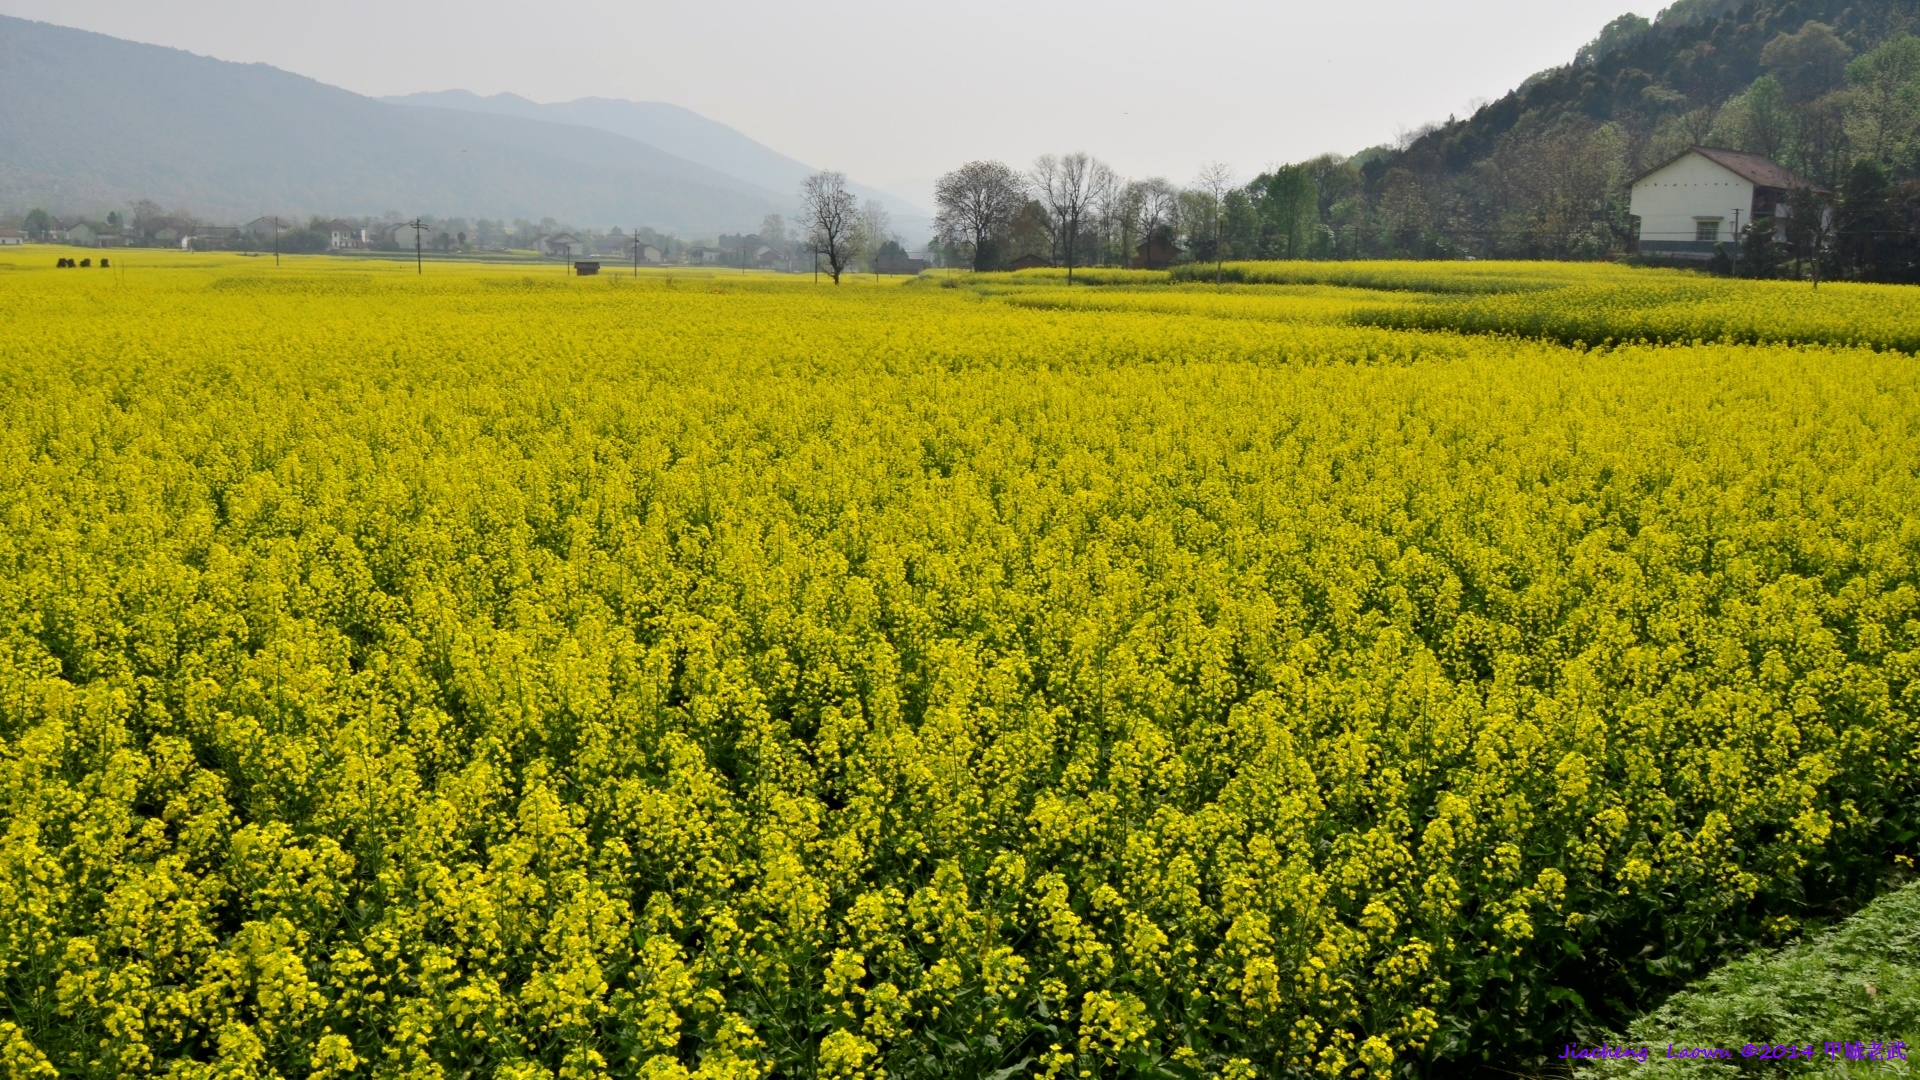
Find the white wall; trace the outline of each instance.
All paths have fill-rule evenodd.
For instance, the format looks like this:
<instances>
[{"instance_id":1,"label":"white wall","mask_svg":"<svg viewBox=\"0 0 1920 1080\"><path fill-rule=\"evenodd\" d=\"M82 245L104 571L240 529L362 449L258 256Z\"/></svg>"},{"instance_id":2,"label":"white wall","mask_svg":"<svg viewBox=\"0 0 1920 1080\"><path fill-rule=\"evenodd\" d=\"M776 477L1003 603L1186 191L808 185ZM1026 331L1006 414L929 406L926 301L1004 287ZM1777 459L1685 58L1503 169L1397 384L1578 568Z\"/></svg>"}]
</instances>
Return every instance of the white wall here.
<instances>
[{"instance_id":1,"label":"white wall","mask_svg":"<svg viewBox=\"0 0 1920 1080\"><path fill-rule=\"evenodd\" d=\"M1753 201L1753 183L1698 154L1690 153L1635 184L1632 192L1631 213L1640 219L1640 237L1643 251L1649 246L1695 242L1697 218L1714 217L1723 218L1719 232L1720 241L1733 240L1735 212L1738 208L1742 226L1746 224Z\"/></svg>"}]
</instances>

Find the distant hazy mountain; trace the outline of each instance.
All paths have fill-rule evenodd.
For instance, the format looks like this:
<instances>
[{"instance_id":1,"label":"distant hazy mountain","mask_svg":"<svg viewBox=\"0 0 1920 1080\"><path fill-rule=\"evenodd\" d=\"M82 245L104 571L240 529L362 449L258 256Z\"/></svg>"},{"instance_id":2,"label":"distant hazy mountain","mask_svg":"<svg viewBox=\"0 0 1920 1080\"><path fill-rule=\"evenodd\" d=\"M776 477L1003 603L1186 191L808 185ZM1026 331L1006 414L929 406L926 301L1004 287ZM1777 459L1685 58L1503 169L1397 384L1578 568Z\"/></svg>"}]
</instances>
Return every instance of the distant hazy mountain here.
<instances>
[{"instance_id":1,"label":"distant hazy mountain","mask_svg":"<svg viewBox=\"0 0 1920 1080\"><path fill-rule=\"evenodd\" d=\"M674 104L590 98L555 104L540 104L514 94L480 96L462 89L379 99L387 103L563 123L601 130L649 144L678 156L776 192L793 193L816 168L782 154L729 127ZM924 204L891 191L849 183L860 196L880 198L898 219L916 219L930 216Z\"/></svg>"},{"instance_id":2,"label":"distant hazy mountain","mask_svg":"<svg viewBox=\"0 0 1920 1080\"><path fill-rule=\"evenodd\" d=\"M265 213L353 215L400 212L513 218L551 216L583 225L645 225L692 234L753 229L767 212L789 212L795 197L786 184L768 188L638 140L586 126L478 112L393 106L263 65L242 65L46 24L0 16L0 209L38 205L57 212L94 212L144 198L211 218L241 221Z\"/></svg>"}]
</instances>

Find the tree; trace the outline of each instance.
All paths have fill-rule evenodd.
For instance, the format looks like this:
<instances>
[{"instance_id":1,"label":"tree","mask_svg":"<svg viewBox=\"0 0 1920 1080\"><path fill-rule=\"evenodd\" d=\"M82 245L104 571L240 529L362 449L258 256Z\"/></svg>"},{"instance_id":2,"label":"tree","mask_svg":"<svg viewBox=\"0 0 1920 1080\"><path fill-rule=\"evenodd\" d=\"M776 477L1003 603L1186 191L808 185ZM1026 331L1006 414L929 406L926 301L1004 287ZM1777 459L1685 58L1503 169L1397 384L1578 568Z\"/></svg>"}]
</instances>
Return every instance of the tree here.
<instances>
[{"instance_id":1,"label":"tree","mask_svg":"<svg viewBox=\"0 0 1920 1080\"><path fill-rule=\"evenodd\" d=\"M1801 187L1789 192L1787 234L1789 246L1807 267L1813 286L1817 291L1826 263L1831 259L1834 217L1831 198L1810 187Z\"/></svg>"},{"instance_id":2,"label":"tree","mask_svg":"<svg viewBox=\"0 0 1920 1080\"><path fill-rule=\"evenodd\" d=\"M1084 153L1075 153L1062 156L1044 155L1036 160L1030 175L1034 192L1045 205L1054 220L1068 274L1068 285L1072 284L1077 240L1088 211L1100 201L1106 189L1117 180L1106 165Z\"/></svg>"},{"instance_id":3,"label":"tree","mask_svg":"<svg viewBox=\"0 0 1920 1080\"><path fill-rule=\"evenodd\" d=\"M891 241L898 245L892 229L890 214L883 203L870 197L862 207L858 221L858 240L855 246L868 256L872 269L878 271L878 261L882 256L885 245Z\"/></svg>"},{"instance_id":4,"label":"tree","mask_svg":"<svg viewBox=\"0 0 1920 1080\"><path fill-rule=\"evenodd\" d=\"M1255 258L1259 253L1261 222L1258 210L1249 191L1235 186L1228 191L1223 202L1221 245L1225 253L1239 260Z\"/></svg>"},{"instance_id":5,"label":"tree","mask_svg":"<svg viewBox=\"0 0 1920 1080\"><path fill-rule=\"evenodd\" d=\"M1884 249L1894 230L1888 177L1878 162L1870 158L1855 160L1842 186L1839 195L1835 226L1836 240L1841 261L1854 276L1868 280L1880 280L1884 267Z\"/></svg>"},{"instance_id":6,"label":"tree","mask_svg":"<svg viewBox=\"0 0 1920 1080\"><path fill-rule=\"evenodd\" d=\"M1307 256L1319 218L1318 207L1319 195L1309 165L1287 165L1257 179L1258 206L1267 249L1264 253L1282 259L1301 259Z\"/></svg>"},{"instance_id":7,"label":"tree","mask_svg":"<svg viewBox=\"0 0 1920 1080\"><path fill-rule=\"evenodd\" d=\"M1811 100L1843 85L1852 49L1837 36L1831 26L1815 21L1809 21L1795 34L1781 33L1768 43L1761 55L1761 67L1776 78L1789 100L1796 103Z\"/></svg>"},{"instance_id":8,"label":"tree","mask_svg":"<svg viewBox=\"0 0 1920 1080\"><path fill-rule=\"evenodd\" d=\"M847 189L845 174L823 170L804 181L801 190L803 223L816 258L825 255L833 281L837 285L859 246L859 209L856 197Z\"/></svg>"},{"instance_id":9,"label":"tree","mask_svg":"<svg viewBox=\"0 0 1920 1080\"><path fill-rule=\"evenodd\" d=\"M1646 35L1653 25L1646 17L1628 12L1616 18L1605 26L1598 37L1576 53L1576 65L1591 66L1618 49L1627 47Z\"/></svg>"},{"instance_id":10,"label":"tree","mask_svg":"<svg viewBox=\"0 0 1920 1080\"><path fill-rule=\"evenodd\" d=\"M51 230L52 220L49 214L42 209L36 208L29 211L24 220L23 227L26 233L36 238L44 239L47 233Z\"/></svg>"},{"instance_id":11,"label":"tree","mask_svg":"<svg viewBox=\"0 0 1920 1080\"><path fill-rule=\"evenodd\" d=\"M1427 242L1433 216L1430 202L1419 179L1411 170L1396 166L1388 171L1382 181L1378 215L1383 231L1381 239L1394 253L1403 257L1419 258L1427 254ZM1551 218L1554 201L1549 199L1544 202L1548 222L1541 231L1551 234L1554 223Z\"/></svg>"},{"instance_id":12,"label":"tree","mask_svg":"<svg viewBox=\"0 0 1920 1080\"><path fill-rule=\"evenodd\" d=\"M163 216L164 212L162 207L158 203L148 199L143 199L136 202L133 206L133 225L137 234L144 236L151 222Z\"/></svg>"},{"instance_id":13,"label":"tree","mask_svg":"<svg viewBox=\"0 0 1920 1080\"><path fill-rule=\"evenodd\" d=\"M1141 244L1152 245L1157 237L1167 236L1177 212L1177 190L1166 180L1159 177L1127 184L1126 206L1130 214L1130 228Z\"/></svg>"},{"instance_id":14,"label":"tree","mask_svg":"<svg viewBox=\"0 0 1920 1080\"><path fill-rule=\"evenodd\" d=\"M1193 190L1200 198L1196 206L1204 217L1203 226L1210 234L1212 252L1216 263L1216 285L1221 285L1223 278L1224 251L1223 232L1225 223L1227 194L1234 187L1231 168L1221 162L1214 162L1203 168L1194 181Z\"/></svg>"},{"instance_id":15,"label":"tree","mask_svg":"<svg viewBox=\"0 0 1920 1080\"><path fill-rule=\"evenodd\" d=\"M1846 128L1849 92L1840 90L1794 107L1793 134L1788 161L1796 171L1829 187L1837 186L1848 155Z\"/></svg>"},{"instance_id":16,"label":"tree","mask_svg":"<svg viewBox=\"0 0 1920 1080\"><path fill-rule=\"evenodd\" d=\"M1051 262L1052 249L1056 236L1051 214L1041 201L1029 198L1014 215L1007 232L1008 247L1005 254L1008 258L1016 260L1023 256L1047 253Z\"/></svg>"},{"instance_id":17,"label":"tree","mask_svg":"<svg viewBox=\"0 0 1920 1080\"><path fill-rule=\"evenodd\" d=\"M1008 228L1026 200L1026 186L1019 174L1000 161L972 161L940 177L935 189L936 213L935 229L942 242L967 252L975 272L984 271L991 265L992 238Z\"/></svg>"},{"instance_id":18,"label":"tree","mask_svg":"<svg viewBox=\"0 0 1920 1080\"><path fill-rule=\"evenodd\" d=\"M1847 131L1858 149L1882 165L1897 168L1909 155L1920 120L1920 39L1903 33L1849 64L1846 78L1853 89Z\"/></svg>"},{"instance_id":19,"label":"tree","mask_svg":"<svg viewBox=\"0 0 1920 1080\"><path fill-rule=\"evenodd\" d=\"M1746 148L1770 159L1779 159L1791 135L1792 117L1787 105L1786 96L1778 80L1769 75L1756 80L1743 96L1746 127Z\"/></svg>"},{"instance_id":20,"label":"tree","mask_svg":"<svg viewBox=\"0 0 1920 1080\"><path fill-rule=\"evenodd\" d=\"M786 223L783 217L778 213L765 215L760 228L759 236L761 243L779 252L783 258L787 256L791 242Z\"/></svg>"}]
</instances>

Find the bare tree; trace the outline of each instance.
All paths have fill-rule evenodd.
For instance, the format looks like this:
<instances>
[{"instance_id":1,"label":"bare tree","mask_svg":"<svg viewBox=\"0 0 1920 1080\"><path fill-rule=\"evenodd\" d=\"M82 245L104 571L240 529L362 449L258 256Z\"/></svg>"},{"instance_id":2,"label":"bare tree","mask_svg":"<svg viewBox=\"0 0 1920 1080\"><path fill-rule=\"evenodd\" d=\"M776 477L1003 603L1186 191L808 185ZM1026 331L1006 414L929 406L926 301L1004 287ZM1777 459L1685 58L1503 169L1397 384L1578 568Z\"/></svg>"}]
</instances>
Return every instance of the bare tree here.
<instances>
[{"instance_id":1,"label":"bare tree","mask_svg":"<svg viewBox=\"0 0 1920 1080\"><path fill-rule=\"evenodd\" d=\"M1107 189L1116 182L1115 174L1105 165L1083 152L1062 156L1044 155L1036 160L1030 175L1033 189L1052 214L1061 237L1062 252L1068 271L1068 285L1072 283L1075 260L1075 245L1084 220L1091 208L1098 204Z\"/></svg>"},{"instance_id":2,"label":"bare tree","mask_svg":"<svg viewBox=\"0 0 1920 1080\"><path fill-rule=\"evenodd\" d=\"M1120 255L1119 266L1126 267L1128 253L1126 242L1131 233L1131 215L1129 199L1130 184L1116 177L1112 182L1107 184L1097 201L1094 212L1095 228L1098 242L1094 261L1099 265L1109 265L1109 260L1118 247Z\"/></svg>"},{"instance_id":3,"label":"bare tree","mask_svg":"<svg viewBox=\"0 0 1920 1080\"><path fill-rule=\"evenodd\" d=\"M1128 184L1127 208L1131 213L1131 227L1142 243L1151 246L1157 233L1172 225L1177 211L1178 195L1172 184L1160 177Z\"/></svg>"},{"instance_id":4,"label":"bare tree","mask_svg":"<svg viewBox=\"0 0 1920 1080\"><path fill-rule=\"evenodd\" d=\"M898 241L892 228L891 217L884 204L877 199L869 198L862 207L857 224L858 236L855 247L865 252L870 259L874 272L878 274L878 264L882 249L889 240Z\"/></svg>"},{"instance_id":5,"label":"bare tree","mask_svg":"<svg viewBox=\"0 0 1920 1080\"><path fill-rule=\"evenodd\" d=\"M990 237L1008 226L1024 203L1026 192L1024 180L1010 167L998 161L975 161L940 177L935 190L937 207L936 230L943 243L971 247L973 270L982 272L988 267Z\"/></svg>"},{"instance_id":6,"label":"bare tree","mask_svg":"<svg viewBox=\"0 0 1920 1080\"><path fill-rule=\"evenodd\" d=\"M805 180L801 190L803 224L816 257L826 255L833 280L836 286L860 245L859 201L847 187L844 173L823 171Z\"/></svg>"},{"instance_id":7,"label":"bare tree","mask_svg":"<svg viewBox=\"0 0 1920 1080\"><path fill-rule=\"evenodd\" d=\"M761 224L759 234L762 243L784 253L790 239L786 223L779 213L765 215Z\"/></svg>"},{"instance_id":8,"label":"bare tree","mask_svg":"<svg viewBox=\"0 0 1920 1080\"><path fill-rule=\"evenodd\" d=\"M1223 163L1215 162L1203 168L1195 179L1194 189L1203 196L1212 228L1214 252L1216 259L1216 286L1221 285L1223 277L1224 246L1222 234L1226 196L1234 185L1232 169Z\"/></svg>"}]
</instances>

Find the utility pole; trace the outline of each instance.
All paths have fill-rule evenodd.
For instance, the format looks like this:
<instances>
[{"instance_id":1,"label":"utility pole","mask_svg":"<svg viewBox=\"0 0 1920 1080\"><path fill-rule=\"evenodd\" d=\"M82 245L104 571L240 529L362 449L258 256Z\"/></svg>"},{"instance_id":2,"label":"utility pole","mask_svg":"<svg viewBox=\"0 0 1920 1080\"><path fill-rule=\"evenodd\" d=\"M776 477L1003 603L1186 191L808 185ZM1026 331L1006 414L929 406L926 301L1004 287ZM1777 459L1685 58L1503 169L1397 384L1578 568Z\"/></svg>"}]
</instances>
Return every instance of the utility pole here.
<instances>
[{"instance_id":1,"label":"utility pole","mask_svg":"<svg viewBox=\"0 0 1920 1080\"><path fill-rule=\"evenodd\" d=\"M638 235L637 228L632 231L631 238L631 242L633 249L633 277L637 281L637 273L642 252L641 241Z\"/></svg>"},{"instance_id":2,"label":"utility pole","mask_svg":"<svg viewBox=\"0 0 1920 1080\"><path fill-rule=\"evenodd\" d=\"M428 227L421 218L416 218L413 222L403 223L402 227L414 228L416 234L416 264L417 274L423 275L422 234Z\"/></svg>"},{"instance_id":3,"label":"utility pole","mask_svg":"<svg viewBox=\"0 0 1920 1080\"><path fill-rule=\"evenodd\" d=\"M276 217L272 219L274 224L275 264L277 268L281 265L280 254L280 234L284 224Z\"/></svg>"},{"instance_id":4,"label":"utility pole","mask_svg":"<svg viewBox=\"0 0 1920 1080\"><path fill-rule=\"evenodd\" d=\"M1223 281L1224 249L1223 241L1224 205L1223 200L1216 200L1215 212L1216 288L1222 287Z\"/></svg>"},{"instance_id":5,"label":"utility pole","mask_svg":"<svg viewBox=\"0 0 1920 1080\"><path fill-rule=\"evenodd\" d=\"M1739 278L1739 271L1738 266L1741 246L1740 223L1741 209L1734 208L1733 254L1732 258L1733 276Z\"/></svg>"}]
</instances>

